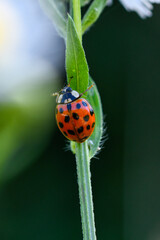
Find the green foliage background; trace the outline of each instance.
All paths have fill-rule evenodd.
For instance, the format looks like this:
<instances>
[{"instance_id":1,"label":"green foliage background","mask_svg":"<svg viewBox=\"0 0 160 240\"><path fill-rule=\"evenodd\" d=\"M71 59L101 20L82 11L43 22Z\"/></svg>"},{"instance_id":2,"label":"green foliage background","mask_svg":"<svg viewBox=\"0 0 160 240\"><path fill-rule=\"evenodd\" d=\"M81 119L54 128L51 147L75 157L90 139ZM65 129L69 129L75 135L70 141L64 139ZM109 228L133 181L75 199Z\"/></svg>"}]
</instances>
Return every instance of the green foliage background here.
<instances>
[{"instance_id":1,"label":"green foliage background","mask_svg":"<svg viewBox=\"0 0 160 240\"><path fill-rule=\"evenodd\" d=\"M101 96L109 140L104 144L104 148L98 156L99 159L93 159L91 165L93 194L96 217L97 239L121 240L155 240L160 238L160 204L160 193L159 189L160 175L160 155L159 144L160 128L159 124L160 120L160 39L159 16L160 6L156 7L152 18L143 21L135 13L127 13L119 4L110 9L106 9L94 27L84 36L83 43L90 69L90 73L96 82ZM44 142L48 141L47 145L34 163L24 171L16 177L2 185L0 192L0 239L4 240L53 239L59 240L64 239L82 239L80 217L75 158L70 151L65 152L65 142L64 138L57 129L51 131L51 137L44 137ZM28 160L33 157L31 151ZM53 110L53 122L54 118L54 108Z\"/></svg>"}]
</instances>

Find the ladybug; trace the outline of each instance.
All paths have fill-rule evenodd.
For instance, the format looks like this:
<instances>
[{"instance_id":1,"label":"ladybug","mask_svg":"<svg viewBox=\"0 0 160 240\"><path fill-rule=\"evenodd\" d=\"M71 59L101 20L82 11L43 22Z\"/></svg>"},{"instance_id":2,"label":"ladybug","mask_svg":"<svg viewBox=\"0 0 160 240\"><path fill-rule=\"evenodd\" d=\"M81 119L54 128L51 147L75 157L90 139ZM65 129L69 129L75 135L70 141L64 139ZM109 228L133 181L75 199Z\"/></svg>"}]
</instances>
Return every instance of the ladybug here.
<instances>
[{"instance_id":1,"label":"ladybug","mask_svg":"<svg viewBox=\"0 0 160 240\"><path fill-rule=\"evenodd\" d=\"M52 94L55 95L53 96L57 95L57 99L56 100L57 104L56 109L56 118L57 124L60 130L65 137L72 141L76 142L81 143L85 141L90 137L93 132L95 125L95 114L93 109L86 99L81 98L82 95L92 87L93 87L93 85L88 88L84 93L80 94L76 91L71 89L70 85L65 86L60 92Z\"/></svg>"}]
</instances>

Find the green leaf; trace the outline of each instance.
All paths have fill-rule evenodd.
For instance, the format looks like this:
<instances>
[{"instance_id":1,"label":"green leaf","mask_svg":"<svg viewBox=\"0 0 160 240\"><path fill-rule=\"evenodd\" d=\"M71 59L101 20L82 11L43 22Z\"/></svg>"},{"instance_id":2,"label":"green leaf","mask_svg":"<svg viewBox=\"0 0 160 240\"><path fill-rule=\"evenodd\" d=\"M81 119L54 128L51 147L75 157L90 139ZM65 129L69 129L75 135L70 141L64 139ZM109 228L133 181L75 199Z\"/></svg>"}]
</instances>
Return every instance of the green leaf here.
<instances>
[{"instance_id":1,"label":"green leaf","mask_svg":"<svg viewBox=\"0 0 160 240\"><path fill-rule=\"evenodd\" d=\"M55 2L56 5L59 10L63 15L66 19L67 17L67 10L66 6L67 8L66 1L64 0L52 0L50 1Z\"/></svg>"},{"instance_id":2,"label":"green leaf","mask_svg":"<svg viewBox=\"0 0 160 240\"><path fill-rule=\"evenodd\" d=\"M75 143L76 142L70 141L70 147L73 154L76 154L76 147Z\"/></svg>"},{"instance_id":3,"label":"green leaf","mask_svg":"<svg viewBox=\"0 0 160 240\"><path fill-rule=\"evenodd\" d=\"M87 88L88 86L89 72L87 63L82 45L77 33L74 22L70 16L68 16L67 32L66 51L66 68L68 81L73 89L79 92L79 93L83 93Z\"/></svg>"},{"instance_id":4,"label":"green leaf","mask_svg":"<svg viewBox=\"0 0 160 240\"><path fill-rule=\"evenodd\" d=\"M91 0L81 0L81 6L84 6L88 4Z\"/></svg>"},{"instance_id":5,"label":"green leaf","mask_svg":"<svg viewBox=\"0 0 160 240\"><path fill-rule=\"evenodd\" d=\"M87 100L93 108L94 110L96 122L95 123L95 128L93 133L89 139L87 140L89 149L89 155L90 159L95 156L96 153L100 150L100 146L103 133L103 114L101 101L100 96L98 90L94 82L90 76L89 81L89 85L90 85L94 84L94 86L89 90L86 98Z\"/></svg>"},{"instance_id":6,"label":"green leaf","mask_svg":"<svg viewBox=\"0 0 160 240\"><path fill-rule=\"evenodd\" d=\"M41 7L43 8L45 12L48 16L53 22L54 23L57 30L60 36L63 36L61 37L66 38L66 21L65 17L66 13L65 3L61 1L57 0L39 0L40 2Z\"/></svg>"},{"instance_id":7,"label":"green leaf","mask_svg":"<svg viewBox=\"0 0 160 240\"><path fill-rule=\"evenodd\" d=\"M83 34L90 26L91 28L91 26L99 17L106 5L107 1L108 0L94 0L90 6L88 10L84 16L82 22L82 30Z\"/></svg>"}]
</instances>

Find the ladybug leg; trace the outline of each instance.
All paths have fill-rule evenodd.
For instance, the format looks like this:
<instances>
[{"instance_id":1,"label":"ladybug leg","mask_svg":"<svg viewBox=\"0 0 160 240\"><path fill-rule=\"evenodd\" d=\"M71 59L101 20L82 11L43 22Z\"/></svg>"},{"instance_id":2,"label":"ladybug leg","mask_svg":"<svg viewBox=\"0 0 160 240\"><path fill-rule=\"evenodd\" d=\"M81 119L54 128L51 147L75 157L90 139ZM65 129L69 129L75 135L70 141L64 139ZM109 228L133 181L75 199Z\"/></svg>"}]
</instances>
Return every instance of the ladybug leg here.
<instances>
[{"instance_id":1,"label":"ladybug leg","mask_svg":"<svg viewBox=\"0 0 160 240\"><path fill-rule=\"evenodd\" d=\"M55 92L57 93L54 93L50 96L57 96L56 101L57 102L58 102L59 94L59 92Z\"/></svg>"},{"instance_id":2,"label":"ladybug leg","mask_svg":"<svg viewBox=\"0 0 160 240\"><path fill-rule=\"evenodd\" d=\"M56 92L51 95L52 96L59 96L59 92Z\"/></svg>"},{"instance_id":3,"label":"ladybug leg","mask_svg":"<svg viewBox=\"0 0 160 240\"><path fill-rule=\"evenodd\" d=\"M63 88L58 92L56 92L51 95L53 96L59 96L59 94L63 89ZM70 87L70 83L67 85L65 86Z\"/></svg>"}]
</instances>

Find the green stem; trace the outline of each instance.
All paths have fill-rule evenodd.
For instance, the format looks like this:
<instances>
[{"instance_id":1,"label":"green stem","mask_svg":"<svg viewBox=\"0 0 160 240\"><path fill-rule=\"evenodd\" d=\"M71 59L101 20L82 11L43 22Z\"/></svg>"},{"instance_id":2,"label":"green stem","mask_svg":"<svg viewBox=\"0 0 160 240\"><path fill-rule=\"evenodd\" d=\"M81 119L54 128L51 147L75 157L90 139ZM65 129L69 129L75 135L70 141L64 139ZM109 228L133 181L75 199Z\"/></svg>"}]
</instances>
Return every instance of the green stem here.
<instances>
[{"instance_id":1,"label":"green stem","mask_svg":"<svg viewBox=\"0 0 160 240\"><path fill-rule=\"evenodd\" d=\"M82 41L82 33L81 18L81 9L80 0L73 0L73 15L76 28L76 30L77 30L80 41Z\"/></svg>"},{"instance_id":2,"label":"green stem","mask_svg":"<svg viewBox=\"0 0 160 240\"><path fill-rule=\"evenodd\" d=\"M76 153L77 173L78 177L79 193L80 200L81 214L82 221L83 237L84 240L96 240L95 227L94 217L93 206L92 192L91 188L90 171L90 162L87 141L83 142L85 143L76 143Z\"/></svg>"},{"instance_id":3,"label":"green stem","mask_svg":"<svg viewBox=\"0 0 160 240\"><path fill-rule=\"evenodd\" d=\"M76 155L77 171L78 179L79 193L80 201L81 215L82 223L83 239L86 240L96 240L95 227L94 217L92 196L91 183L90 164L89 153L87 144L87 140L83 143L76 143ZM81 19L81 11L80 0L73 0L73 13L75 25L81 42L82 42L82 38Z\"/></svg>"}]
</instances>

